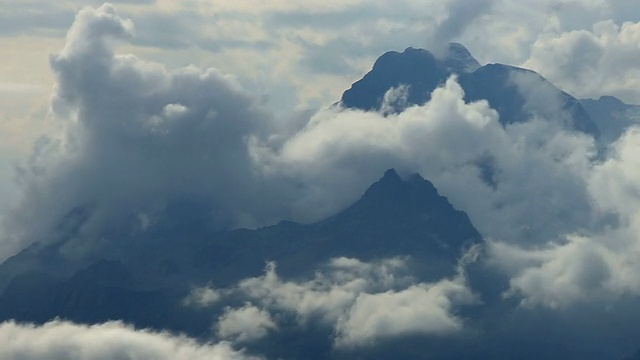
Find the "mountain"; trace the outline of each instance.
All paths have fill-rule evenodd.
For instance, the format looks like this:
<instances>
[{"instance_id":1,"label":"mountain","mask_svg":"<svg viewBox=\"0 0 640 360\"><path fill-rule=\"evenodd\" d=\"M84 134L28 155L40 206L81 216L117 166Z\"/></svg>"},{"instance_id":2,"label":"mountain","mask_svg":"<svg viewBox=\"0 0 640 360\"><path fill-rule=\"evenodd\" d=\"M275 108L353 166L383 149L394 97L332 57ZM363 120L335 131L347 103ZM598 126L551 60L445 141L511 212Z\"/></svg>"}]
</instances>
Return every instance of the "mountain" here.
<instances>
[{"instance_id":1,"label":"mountain","mask_svg":"<svg viewBox=\"0 0 640 360\"><path fill-rule=\"evenodd\" d=\"M602 131L602 142L606 144L611 143L620 137L629 126L640 124L640 105L635 105L627 104L615 97L611 96L603 96L598 99L585 99L579 100L582 106L597 125Z\"/></svg>"},{"instance_id":2,"label":"mountain","mask_svg":"<svg viewBox=\"0 0 640 360\"><path fill-rule=\"evenodd\" d=\"M385 53L376 60L372 70L343 93L341 103L344 107L365 110L380 110L387 90L401 86L408 86L405 106L424 104L429 101L431 92L441 85L453 74L457 74L459 83L465 92L465 101L469 102L481 100L485 100L500 113L500 122L504 125L526 121L535 116L558 123L565 128L584 132L597 137L600 130L577 99L556 87L541 76L533 71L503 64L489 64L481 66L462 45L453 43L448 45L444 55L440 59L427 50L410 48L400 53L393 51ZM395 111L403 111L402 107L396 107Z\"/></svg>"},{"instance_id":3,"label":"mountain","mask_svg":"<svg viewBox=\"0 0 640 360\"><path fill-rule=\"evenodd\" d=\"M449 72L460 74L470 73L481 67L481 65L462 44L456 43L448 43L445 48L444 54L440 57L440 61Z\"/></svg>"},{"instance_id":4,"label":"mountain","mask_svg":"<svg viewBox=\"0 0 640 360\"><path fill-rule=\"evenodd\" d=\"M354 83L351 88L345 91L342 96L341 103L344 107L366 110L377 110L381 108L384 95L389 89L404 85L410 85L407 101L410 104L421 104L429 100L431 92L439 85L443 83L453 73L464 73L478 68L479 64L463 46L458 44L452 44L447 47L447 57L443 60L438 59L429 51L422 49L408 48L402 53L391 51L384 54L376 60L371 71L360 80Z\"/></svg>"},{"instance_id":5,"label":"mountain","mask_svg":"<svg viewBox=\"0 0 640 360\"><path fill-rule=\"evenodd\" d=\"M65 242L33 246L0 264L0 276L10 278L0 297L0 319L43 322L58 317L86 323L120 319L141 326L170 329L201 337L210 328L210 319L179 305L193 286L211 283L219 287L231 286L242 279L260 275L267 261L277 261L279 274L286 277L311 275L332 257L355 257L364 261L410 255L419 279L435 280L454 275L458 258L466 247L481 241L481 237L465 213L454 209L444 196L439 195L433 184L416 174L401 178L395 170L388 170L380 180L371 185L357 202L344 210L322 221L306 225L285 221L275 225L255 230L243 229L219 232L207 231L206 218L198 215L207 209L181 201L166 210L172 215L151 225L145 234L119 242L120 252L107 252L108 257L86 265L89 260L66 259L63 251ZM26 264L21 268L15 264Z\"/></svg>"}]
</instances>

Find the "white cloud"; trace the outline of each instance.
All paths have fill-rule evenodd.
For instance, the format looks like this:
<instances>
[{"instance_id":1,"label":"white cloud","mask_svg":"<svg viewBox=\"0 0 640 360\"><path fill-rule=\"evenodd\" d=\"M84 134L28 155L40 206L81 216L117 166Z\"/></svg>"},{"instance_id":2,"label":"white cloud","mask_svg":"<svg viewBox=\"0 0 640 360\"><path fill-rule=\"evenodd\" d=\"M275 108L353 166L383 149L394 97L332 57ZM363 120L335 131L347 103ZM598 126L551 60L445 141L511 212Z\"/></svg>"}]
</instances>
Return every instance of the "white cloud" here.
<instances>
[{"instance_id":1,"label":"white cloud","mask_svg":"<svg viewBox=\"0 0 640 360\"><path fill-rule=\"evenodd\" d=\"M10 360L122 360L126 359L183 360L196 360L200 359L215 360L238 360L249 359L256 360L260 358L233 349L229 343L204 344L182 336L175 336L168 333L134 329L119 322L111 322L93 325L80 325L62 321L53 321L40 326L7 322L0 324L0 358Z\"/></svg>"},{"instance_id":2,"label":"white cloud","mask_svg":"<svg viewBox=\"0 0 640 360\"><path fill-rule=\"evenodd\" d=\"M614 95L630 103L640 103L640 67L635 59L640 58L640 23L626 22L620 25L610 20L595 23L592 29L584 29L561 33L543 34L532 44L531 57L523 65L539 71L553 82L578 97L586 97L597 98L603 95Z\"/></svg>"},{"instance_id":3,"label":"white cloud","mask_svg":"<svg viewBox=\"0 0 640 360\"><path fill-rule=\"evenodd\" d=\"M316 319L335 328L335 346L340 347L359 347L379 340L409 335L441 335L454 334L464 329L463 320L454 314L458 307L475 303L479 300L467 286L464 271L466 256L461 264L460 273L452 279L443 279L434 283L418 283L401 272L405 265L402 259L391 259L370 263L348 258L337 258L330 262L326 271L316 273L315 278L307 282L284 281L277 276L273 263L269 265L264 276L245 280L239 283L238 289L253 301L257 301L272 311L284 311L296 314L301 325L308 324L311 320ZM469 251L469 258L474 257L478 247ZM251 306L254 312L260 310Z\"/></svg>"},{"instance_id":4,"label":"white cloud","mask_svg":"<svg viewBox=\"0 0 640 360\"><path fill-rule=\"evenodd\" d=\"M358 296L352 306L337 320L335 345L339 347L356 347L374 343L377 340L418 334L427 336L438 335L449 335L457 333L463 330L465 325L463 319L455 315L460 306L478 304L481 300L468 286L466 278L466 267L470 264L476 262L482 249L479 244L467 250L460 258L457 267L457 275L450 279L445 278L433 283L418 283L402 288L390 289L386 291L363 293Z\"/></svg>"},{"instance_id":5,"label":"white cloud","mask_svg":"<svg viewBox=\"0 0 640 360\"><path fill-rule=\"evenodd\" d=\"M452 314L454 307L466 304L472 304L478 301L476 297L465 284L458 281L443 280L437 283L417 285L400 291L390 291L373 294L363 293L358 296L352 306L346 310L346 314L340 317L336 326L337 337L335 345L343 347L368 345L376 340L387 338L396 338L408 335L445 335L455 333L463 329L463 321Z\"/></svg>"},{"instance_id":6,"label":"white cloud","mask_svg":"<svg viewBox=\"0 0 640 360\"><path fill-rule=\"evenodd\" d=\"M300 283L284 281L277 275L275 264L270 263L267 267L263 276L244 280L238 284L239 289L250 298L261 301L265 306L278 310L290 310L296 313L301 324L305 324L316 317L327 323L333 323L341 316L345 308L349 307L360 293L382 287L386 289L393 285L396 280L395 271L404 266L403 260L397 259L386 260L376 264L367 264L355 259L338 258L331 261L329 265L330 271L326 274L318 272L314 280Z\"/></svg>"},{"instance_id":7,"label":"white cloud","mask_svg":"<svg viewBox=\"0 0 640 360\"><path fill-rule=\"evenodd\" d=\"M188 306L209 307L217 303L223 296L220 290L218 290L210 286L205 287L198 287L193 289L185 299L183 299L183 305Z\"/></svg>"},{"instance_id":8,"label":"white cloud","mask_svg":"<svg viewBox=\"0 0 640 360\"><path fill-rule=\"evenodd\" d=\"M218 320L216 327L218 336L224 339L230 339L236 342L247 342L257 340L267 336L269 331L273 331L278 329L277 324L273 321L269 312L247 303L243 307L236 309L227 307Z\"/></svg>"},{"instance_id":9,"label":"white cloud","mask_svg":"<svg viewBox=\"0 0 640 360\"><path fill-rule=\"evenodd\" d=\"M82 230L84 236L91 237L103 230L103 226L124 220L134 212L152 214L172 199L186 197L204 199L213 205L212 223L220 227L231 225L265 223L255 211L247 211L249 203L262 207L255 197L279 197L264 190L251 167L245 143L247 133L260 134L268 125L269 115L259 109L254 98L243 91L232 76L225 75L214 69L202 70L192 66L171 71L158 64L143 61L132 55L115 55L114 44L132 37L133 26L130 21L119 17L112 6L104 5L97 9L85 8L78 15L68 34L65 48L51 60L59 82L52 100L52 112L56 120L65 125L66 131L61 137L53 134L38 141L28 162L22 167L20 179L25 197L19 209L7 220L9 236L15 235L27 242L46 240L58 220L76 206L92 206L93 218ZM5 241L2 256L6 257L26 243ZM266 217L279 212L265 208L259 211ZM264 204L282 206L265 198Z\"/></svg>"},{"instance_id":10,"label":"white cloud","mask_svg":"<svg viewBox=\"0 0 640 360\"><path fill-rule=\"evenodd\" d=\"M588 177L588 190L596 211L608 215L611 220L590 233L569 235L563 242L548 244L535 249L514 248L500 243L491 243L492 257L508 274L512 274L511 286L507 296L521 295L523 299L522 304L526 306L548 306L554 308L562 308L577 303L587 303L595 301L613 302L625 296L640 296L640 280L637 276L640 266L637 255L640 251L640 192L637 184L640 179L638 151L640 147L640 128L631 128L614 146L610 158L594 166Z\"/></svg>"}]
</instances>

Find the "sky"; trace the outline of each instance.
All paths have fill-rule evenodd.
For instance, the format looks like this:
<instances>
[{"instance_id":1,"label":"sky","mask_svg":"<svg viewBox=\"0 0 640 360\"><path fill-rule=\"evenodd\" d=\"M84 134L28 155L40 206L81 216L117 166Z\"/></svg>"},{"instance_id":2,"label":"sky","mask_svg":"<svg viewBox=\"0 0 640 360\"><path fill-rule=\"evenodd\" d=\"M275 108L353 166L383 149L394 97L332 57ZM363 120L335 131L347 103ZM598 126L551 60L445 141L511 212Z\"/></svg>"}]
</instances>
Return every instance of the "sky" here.
<instances>
[{"instance_id":1,"label":"sky","mask_svg":"<svg viewBox=\"0 0 640 360\"><path fill-rule=\"evenodd\" d=\"M511 279L506 294L526 308L571 309L577 304L613 308L622 301L640 296L638 252L640 248L639 129L633 127L599 154L595 138L558 127L562 112L504 127L487 102L465 103L463 91L454 76L434 92L429 103L392 115L331 107L345 90L368 71L377 57L387 51L419 46L438 53L448 41L462 42L481 64L497 62L532 68L562 89L581 99L613 95L630 104L640 104L640 4L631 0L533 1L486 0L420 1L208 1L128 0L105 4L89 1L0 1L0 157L0 259L5 259L33 241L46 241L62 218L77 206L92 207L92 216L79 232L75 251L97 248L108 227L134 218L143 229L170 200L183 197L201 198L211 203L213 228L256 227L288 219L303 222L319 220L350 204L389 167L404 173L417 172L432 181L456 208L465 211L485 238L490 263ZM462 275L430 284L410 283L398 288L379 283L376 275L390 264L366 264L342 258L328 268L346 269L369 281L354 288L349 279L327 277L296 283L280 279L273 269L237 285L252 302L224 314L216 325L222 341L206 347L160 334L134 331L119 322L89 327L59 322L43 327L1 324L0 335L42 336L42 349L75 347L52 342L47 332L57 328L99 336L111 330L124 335L120 346L133 347L151 338L191 357L215 355L244 358L224 341L246 341L278 328L269 312L272 308L304 314L298 303L281 302L280 291L293 291L297 296L326 295L327 304L315 304L335 330L337 346L362 343L385 333L359 331L364 321L383 322L385 315L366 317L379 304L418 298L430 305L405 314L407 320L419 316L442 326L433 329L393 327L388 332L450 333L465 327L450 309L478 301ZM552 108L558 104L535 80L513 79L519 88ZM483 182L478 163L489 159L496 169L493 187ZM326 287L347 295L335 304ZM260 319L257 328L244 329L247 318ZM13 355L34 351L16 343ZM325 280L331 283L320 290L313 285ZM215 299L215 288L201 290Z\"/></svg>"}]
</instances>

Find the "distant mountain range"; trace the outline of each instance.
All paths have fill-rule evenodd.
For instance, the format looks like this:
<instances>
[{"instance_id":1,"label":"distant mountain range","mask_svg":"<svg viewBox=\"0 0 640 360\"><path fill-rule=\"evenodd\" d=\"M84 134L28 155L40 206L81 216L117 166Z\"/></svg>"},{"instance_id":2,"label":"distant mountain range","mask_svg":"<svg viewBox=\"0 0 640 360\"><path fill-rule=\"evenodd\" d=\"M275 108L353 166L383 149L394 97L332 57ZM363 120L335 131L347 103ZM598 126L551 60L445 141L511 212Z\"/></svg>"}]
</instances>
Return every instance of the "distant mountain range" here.
<instances>
[{"instance_id":1,"label":"distant mountain range","mask_svg":"<svg viewBox=\"0 0 640 360\"><path fill-rule=\"evenodd\" d=\"M463 249L481 241L481 237L464 213L453 208L446 198L439 195L433 185L416 174L403 180L392 168L367 190L360 200L341 212L322 221L306 225L285 221L276 225L254 230L238 230L212 233L208 232L196 204L178 203L169 210L173 223L156 223L137 239L127 239L119 257L113 252L105 259L99 259L88 265L86 260L67 259L63 254L64 241L46 245L35 244L0 265L0 277L11 280L3 287L0 299L0 320L14 319L41 322L58 317L89 323L123 318L138 325L172 329L198 335L210 325L185 314L186 310L178 305L193 286L213 283L220 287L229 286L245 278L260 275L267 261L277 261L280 275L289 276L312 275L316 269L333 257L354 257L366 261L410 254L421 279L434 281L455 274L457 261Z\"/></svg>"},{"instance_id":2,"label":"distant mountain range","mask_svg":"<svg viewBox=\"0 0 640 360\"><path fill-rule=\"evenodd\" d=\"M423 282L455 276L459 259L466 249L484 241L466 214L454 208L429 181L416 174L403 177L391 168L364 193L357 202L329 218L308 225L287 221L255 230L211 231L207 224L208 204L178 199L165 208L164 215L140 233L118 228L110 236L120 241L105 246L99 254L71 255L69 250L79 229L90 216L92 207L80 204L63 218L50 242L33 244L0 265L0 320L44 322L59 317L83 323L93 323L120 319L139 326L183 332L196 337L205 337L211 330L211 311L185 307L181 303L193 288L211 283L219 287L230 287L245 278L259 276L269 260L277 262L279 275L290 278L307 277L333 257L352 257L367 261L409 255L416 277ZM608 143L619 137L626 128L640 121L640 106L628 105L613 97L579 100L559 89L533 71L501 64L480 65L461 44L450 44L441 58L423 49L408 48L403 52L388 52L378 59L370 72L343 94L339 104L347 108L380 111L388 90L405 86L405 98L393 103L393 111L400 112L409 106L429 102L431 92L455 73L465 93L465 101L486 100L499 114L502 125L525 122L534 117L558 123L563 128L591 135ZM313 340L295 338L298 348L279 343L262 346L275 358L301 358L303 349L313 348L314 353L305 358L332 358L328 343L313 344ZM500 298L506 282L479 267L472 268L471 281L487 302ZM478 351L477 359L492 353L484 344L475 344L471 350L454 352L470 358L470 351ZM420 341L407 339L405 358L416 358ZM361 358L376 358L387 351L390 357L399 349L385 344L378 354L366 354ZM532 359L541 354L575 354L564 348L555 353L546 348L537 353L530 343ZM505 345L504 359L518 353L519 344ZM293 341L289 334L280 333L280 340ZM468 314L479 322L484 316L480 313ZM490 344L500 343L499 335L495 335ZM556 102L539 97L542 92Z\"/></svg>"}]
</instances>

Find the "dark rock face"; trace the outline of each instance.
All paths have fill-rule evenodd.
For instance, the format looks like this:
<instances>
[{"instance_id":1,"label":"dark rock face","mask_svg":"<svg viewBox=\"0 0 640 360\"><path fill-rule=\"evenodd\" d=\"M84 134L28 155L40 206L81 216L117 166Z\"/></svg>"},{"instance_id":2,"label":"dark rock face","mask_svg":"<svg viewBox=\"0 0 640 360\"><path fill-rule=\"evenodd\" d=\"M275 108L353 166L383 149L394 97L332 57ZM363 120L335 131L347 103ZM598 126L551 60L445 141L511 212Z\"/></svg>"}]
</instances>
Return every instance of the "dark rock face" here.
<instances>
[{"instance_id":1,"label":"dark rock face","mask_svg":"<svg viewBox=\"0 0 640 360\"><path fill-rule=\"evenodd\" d=\"M344 107L365 110L380 110L383 105L384 96L388 90L402 86L407 86L406 106L424 104L430 100L431 92L441 85L453 74L458 74L458 81L465 92L465 102L487 100L492 108L496 109L500 115L500 122L504 125L528 121L534 116L558 122L566 128L587 133L594 136L599 136L599 129L577 99L557 88L537 73L529 70L501 64L490 64L481 66L461 44L450 44L442 59L438 59L431 52L421 49L408 48L403 53L393 52L384 53L375 63L372 70L343 94L341 103Z\"/></svg>"},{"instance_id":2,"label":"dark rock face","mask_svg":"<svg viewBox=\"0 0 640 360\"><path fill-rule=\"evenodd\" d=\"M400 53L394 51L388 52L379 57L373 65L373 69L360 80L353 84L351 89L345 91L341 100L344 107L366 110L379 110L382 106L384 95L389 89L404 85L411 85L407 100L408 104L420 104L428 101L431 92L448 78L451 73L450 66L438 60L428 51L422 49L408 48L404 52Z\"/></svg>"},{"instance_id":3,"label":"dark rock face","mask_svg":"<svg viewBox=\"0 0 640 360\"><path fill-rule=\"evenodd\" d=\"M475 230L466 214L453 208L446 198L439 195L432 183L417 174L410 175L405 181L392 169L386 172L382 179L370 186L360 200L340 213L313 226L319 229L324 230L355 228L353 224L362 225L357 227L361 234L353 234L354 238L366 238L375 240L381 251L377 257L383 257L388 253L409 254L421 257L420 250L427 254L437 255L438 259L445 259L454 263L460 254L460 250L467 245L479 242L481 238L479 233ZM367 251L363 248L354 250L352 257Z\"/></svg>"},{"instance_id":4,"label":"dark rock face","mask_svg":"<svg viewBox=\"0 0 640 360\"><path fill-rule=\"evenodd\" d=\"M560 90L537 73L530 70L499 64L489 64L459 78L460 84L465 91L465 101L470 102L481 100L487 100L490 106L500 113L500 121L503 125L521 122L525 122L534 116L560 121L565 128L580 131L598 137L599 130L593 121L582 107L579 101L570 95Z\"/></svg>"}]
</instances>

